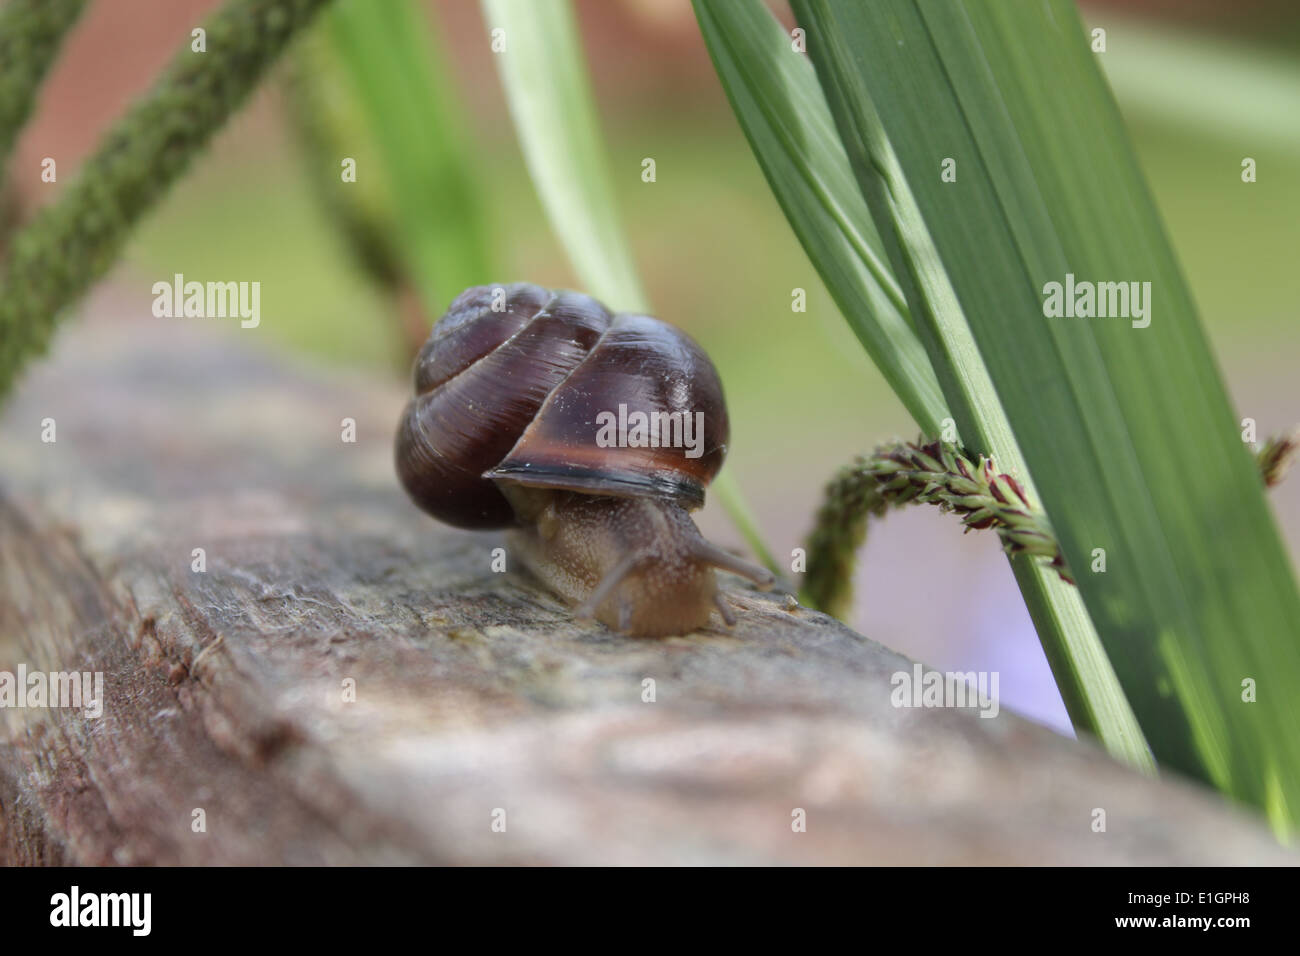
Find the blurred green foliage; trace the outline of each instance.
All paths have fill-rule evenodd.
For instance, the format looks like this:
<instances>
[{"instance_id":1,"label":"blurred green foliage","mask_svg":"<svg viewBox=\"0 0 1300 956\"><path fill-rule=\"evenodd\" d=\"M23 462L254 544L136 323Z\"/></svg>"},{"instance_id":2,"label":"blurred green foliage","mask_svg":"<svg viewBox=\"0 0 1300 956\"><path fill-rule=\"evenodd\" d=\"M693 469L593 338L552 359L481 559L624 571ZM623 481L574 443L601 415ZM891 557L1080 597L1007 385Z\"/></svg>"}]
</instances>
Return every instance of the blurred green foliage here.
<instances>
[{"instance_id":1,"label":"blurred green foliage","mask_svg":"<svg viewBox=\"0 0 1300 956\"><path fill-rule=\"evenodd\" d=\"M848 448L866 449L881 439L912 436L908 417L853 338L786 222L718 88L680 106L630 104L605 97L599 104L618 207L641 275L658 312L696 335L720 367L732 412L733 462L749 475L790 467L789 456L772 434L798 434L806 462L826 461L827 468L806 476L808 511L826 475ZM240 116L134 238L126 264L147 276L176 273L257 278L263 282L263 342L321 359L405 377L409 366L391 301L364 276L303 175L301 155L281 130ZM1294 358L1275 343L1294 328L1300 273L1289 265L1300 215L1300 153L1272 147L1260 183L1245 189L1238 179L1240 146L1215 134L1212 115L1199 125L1128 106L1121 88L1119 95L1139 156L1231 383L1233 367L1284 369ZM527 280L577 288L578 281L546 222L498 92L496 114L475 116L476 168L482 191L496 281ZM654 187L640 182L640 160L653 153L662 173ZM790 290L797 285L808 291L808 314L789 312ZM790 485L788 471L769 482ZM773 387L775 362L779 362L780 387Z\"/></svg>"},{"instance_id":2,"label":"blurred green foliage","mask_svg":"<svg viewBox=\"0 0 1300 956\"><path fill-rule=\"evenodd\" d=\"M798 423L810 409L862 407L882 402L899 407L876 377L864 384L862 371L869 367L787 226L733 120L710 112L637 115L635 124L606 120L607 137L616 167L615 192L645 281L662 313L692 330L719 360L732 396L775 422ZM240 146L239 121L134 239L127 260L144 273L254 276L264 281L264 326L275 343L330 360L372 367L405 367L396 326L384 312L390 307L358 271L306 183L291 143L272 138L253 156ZM1139 154L1215 343L1224 357L1269 360L1269 336L1293 326L1297 275L1284 262L1294 248L1300 189L1293 187L1244 192L1235 173L1241 150L1215 143L1185 127L1173 128L1139 117L1132 130ZM550 233L513 139L484 144L479 168L488 200L489 231L499 239L495 260L502 281L524 278L570 286L577 281ZM619 144L648 142L673 170L670 188L646 189L640 181L637 150ZM1267 176L1276 183L1300 184L1300 154L1272 156ZM809 291L809 315L793 317L786 305L795 284ZM781 355L783 395L772 394L769 364ZM745 335L727 334L743 323Z\"/></svg>"}]
</instances>

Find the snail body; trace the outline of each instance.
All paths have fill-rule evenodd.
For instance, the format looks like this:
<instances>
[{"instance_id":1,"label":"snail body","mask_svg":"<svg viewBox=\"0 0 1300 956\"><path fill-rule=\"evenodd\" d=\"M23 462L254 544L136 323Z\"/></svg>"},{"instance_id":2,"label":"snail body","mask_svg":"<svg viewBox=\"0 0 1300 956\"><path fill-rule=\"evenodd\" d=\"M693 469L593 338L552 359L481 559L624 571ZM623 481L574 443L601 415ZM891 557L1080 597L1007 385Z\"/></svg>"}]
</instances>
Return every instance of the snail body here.
<instances>
[{"instance_id":1,"label":"snail body","mask_svg":"<svg viewBox=\"0 0 1300 956\"><path fill-rule=\"evenodd\" d=\"M594 617L611 628L643 637L685 632L704 626L715 608L729 625L735 619L717 587L714 569L721 566L768 587L773 575L703 540L688 513L703 504L705 488L723 464L729 424L717 371L701 349L679 329L649 316L611 312L589 296L525 284L474 287L459 295L436 325L414 364L415 395L404 412L396 437L395 462L400 481L416 504L441 521L463 528L508 528L512 549L536 577L578 608L579 617Z\"/></svg>"}]
</instances>

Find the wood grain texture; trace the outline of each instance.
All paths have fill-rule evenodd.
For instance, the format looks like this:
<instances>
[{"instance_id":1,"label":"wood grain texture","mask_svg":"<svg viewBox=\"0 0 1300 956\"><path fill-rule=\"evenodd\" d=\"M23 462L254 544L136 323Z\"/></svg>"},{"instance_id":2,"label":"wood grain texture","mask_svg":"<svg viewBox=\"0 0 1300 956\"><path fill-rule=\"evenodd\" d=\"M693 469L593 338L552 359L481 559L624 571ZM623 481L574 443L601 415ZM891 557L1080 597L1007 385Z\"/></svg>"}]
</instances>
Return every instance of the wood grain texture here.
<instances>
[{"instance_id":1,"label":"wood grain texture","mask_svg":"<svg viewBox=\"0 0 1300 956\"><path fill-rule=\"evenodd\" d=\"M0 862L114 864L582 863L719 864L806 863L1294 863L1258 822L1184 782L1147 780L1117 765L1090 744L1067 740L1003 710L994 720L957 710L896 709L890 705L890 676L911 662L830 619L728 581L741 623L660 641L619 638L597 625L575 626L564 606L521 575L490 572L490 552L503 538L442 528L410 506L393 477L391 439L405 395L397 385L333 376L246 350L252 332L217 338L194 320L82 324L22 385L0 422L0 669L103 671L105 714L96 721L70 709L0 709ZM340 419L356 418L358 443L340 442ZM792 809L807 810L807 833L791 832ZM57 442L40 442L43 418L56 419ZM207 572L191 571L191 551L206 549ZM505 808L507 832L491 832L493 809ZM193 809L206 811L207 833L191 832ZM1090 829L1095 807L1107 811L1107 832ZM643 679L656 680L656 702L641 702ZM356 702L342 702L343 679L356 679Z\"/></svg>"}]
</instances>

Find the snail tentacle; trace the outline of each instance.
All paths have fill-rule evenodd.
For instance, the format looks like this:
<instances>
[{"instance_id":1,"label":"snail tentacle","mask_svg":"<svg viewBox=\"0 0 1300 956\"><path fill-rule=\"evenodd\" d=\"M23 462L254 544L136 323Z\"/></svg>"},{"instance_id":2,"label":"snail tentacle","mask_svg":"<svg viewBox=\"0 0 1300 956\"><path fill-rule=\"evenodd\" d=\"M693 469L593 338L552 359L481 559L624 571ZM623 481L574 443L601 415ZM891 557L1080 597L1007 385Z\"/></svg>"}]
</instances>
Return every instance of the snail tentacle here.
<instances>
[{"instance_id":1,"label":"snail tentacle","mask_svg":"<svg viewBox=\"0 0 1300 956\"><path fill-rule=\"evenodd\" d=\"M604 603L634 568L645 559L644 555L629 553L622 558L603 578L587 599L582 602L575 610L575 617L580 620L593 619L599 606Z\"/></svg>"},{"instance_id":2,"label":"snail tentacle","mask_svg":"<svg viewBox=\"0 0 1300 956\"><path fill-rule=\"evenodd\" d=\"M714 594L713 601L727 626L733 626L736 622L736 618L727 601L726 597L719 591Z\"/></svg>"},{"instance_id":3,"label":"snail tentacle","mask_svg":"<svg viewBox=\"0 0 1300 956\"><path fill-rule=\"evenodd\" d=\"M776 582L775 575L766 568L745 560L702 538L690 542L692 553L701 560L719 568L732 572L753 582L763 590L771 588Z\"/></svg>"}]
</instances>

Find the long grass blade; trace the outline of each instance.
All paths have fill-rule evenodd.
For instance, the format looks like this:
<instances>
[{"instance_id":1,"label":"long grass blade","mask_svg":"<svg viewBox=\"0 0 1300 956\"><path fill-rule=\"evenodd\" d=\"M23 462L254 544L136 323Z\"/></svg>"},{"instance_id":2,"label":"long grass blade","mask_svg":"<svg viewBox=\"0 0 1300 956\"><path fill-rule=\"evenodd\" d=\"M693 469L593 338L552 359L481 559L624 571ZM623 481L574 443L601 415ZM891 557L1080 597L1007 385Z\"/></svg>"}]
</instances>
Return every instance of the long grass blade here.
<instances>
[{"instance_id":1,"label":"long grass blade","mask_svg":"<svg viewBox=\"0 0 1300 956\"><path fill-rule=\"evenodd\" d=\"M650 311L649 301L641 285L617 217L576 22L568 0L482 0L486 24L497 50L498 68L530 173L552 226L588 292L619 311ZM755 519L730 471L725 468L711 487L741 535L758 558L779 577L784 573L763 541Z\"/></svg>"},{"instance_id":2,"label":"long grass blade","mask_svg":"<svg viewBox=\"0 0 1300 956\"><path fill-rule=\"evenodd\" d=\"M938 435L949 412L930 361L910 319L902 293L894 279L868 209L856 185L833 120L808 59L794 51L790 35L757 3L716 3L694 0L695 13L726 93L777 200L844 317L876 365L924 433Z\"/></svg>"},{"instance_id":3,"label":"long grass blade","mask_svg":"<svg viewBox=\"0 0 1300 956\"><path fill-rule=\"evenodd\" d=\"M485 0L482 4L488 29L492 32L498 69L531 176L550 221L583 285L585 291L619 311L647 311L649 306L618 219L608 175L582 49L572 8L566 0Z\"/></svg>"},{"instance_id":4,"label":"long grass blade","mask_svg":"<svg viewBox=\"0 0 1300 956\"><path fill-rule=\"evenodd\" d=\"M697 19L740 123L785 213L847 320L923 430L936 437L949 413L948 399L936 395L937 378L895 279L882 237L868 220L870 213L857 185L814 71L760 0L713 3L696 2ZM1021 559L1011 563L1071 720L1078 731L1095 735L1114 756L1148 770L1152 765L1148 748L1076 590L1063 582L1051 570ZM1025 471L1009 427L994 402L985 404L990 433L983 447L994 451L1000 468L1023 475ZM843 540L851 547L857 536L849 533Z\"/></svg>"},{"instance_id":5,"label":"long grass blade","mask_svg":"<svg viewBox=\"0 0 1300 956\"><path fill-rule=\"evenodd\" d=\"M466 287L500 280L493 272L482 189L472 157L473 141L457 104L459 100L434 28L415 0L386 0L382 4L358 0L338 0L321 19L328 45L325 56L342 67L348 90L368 120L370 142L356 143L379 161L379 170L358 169L357 182L382 175L390 197L385 211L394 221L402 241L395 245L406 257L408 271L431 317L441 314L450 300Z\"/></svg>"},{"instance_id":6,"label":"long grass blade","mask_svg":"<svg viewBox=\"0 0 1300 956\"><path fill-rule=\"evenodd\" d=\"M1300 715L1290 698L1300 679L1300 594L1199 321L1076 11L1067 0L1025 3L793 0L854 171L891 252L891 260L968 446L998 455L997 441L1016 441L1111 661L1158 760L1264 810L1280 834L1288 834L1300 809ZM1068 318L1051 315L1051 283L1068 281L1144 283L1121 318ZM942 181L943 160L955 159L956 182Z\"/></svg>"}]
</instances>

